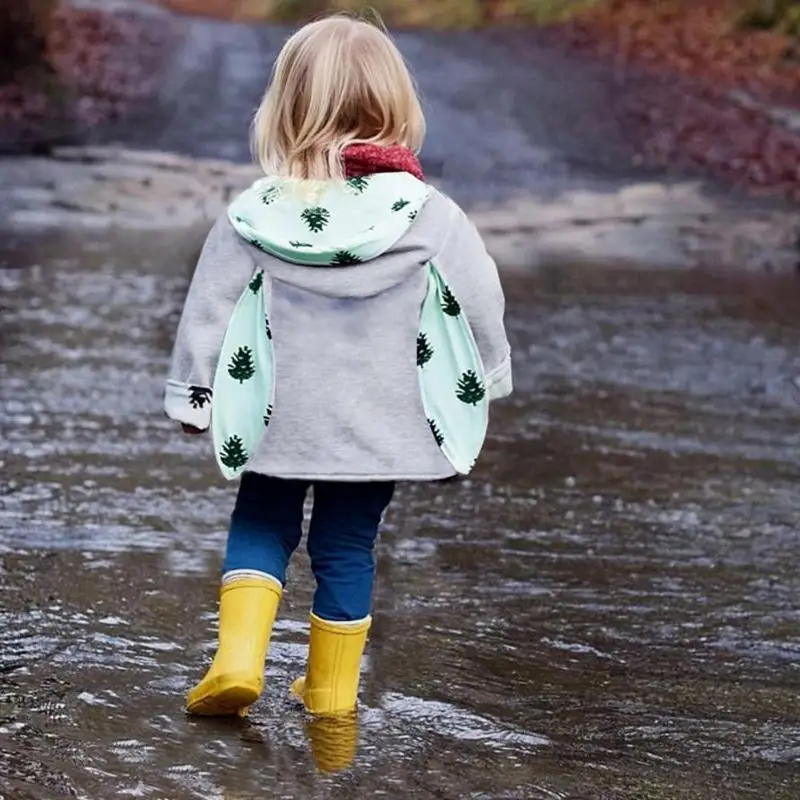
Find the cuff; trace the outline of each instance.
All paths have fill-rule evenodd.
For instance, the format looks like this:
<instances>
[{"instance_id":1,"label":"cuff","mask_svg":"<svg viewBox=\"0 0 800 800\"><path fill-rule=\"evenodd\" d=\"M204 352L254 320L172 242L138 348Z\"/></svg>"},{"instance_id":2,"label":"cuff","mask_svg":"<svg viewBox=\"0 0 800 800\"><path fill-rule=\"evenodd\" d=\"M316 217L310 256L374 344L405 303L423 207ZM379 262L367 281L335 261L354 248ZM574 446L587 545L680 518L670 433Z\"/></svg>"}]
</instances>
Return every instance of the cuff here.
<instances>
[{"instance_id":1,"label":"cuff","mask_svg":"<svg viewBox=\"0 0 800 800\"><path fill-rule=\"evenodd\" d=\"M490 401L502 398L510 395L513 391L513 385L510 356L508 356L500 365L489 373L486 377L487 392Z\"/></svg>"},{"instance_id":2,"label":"cuff","mask_svg":"<svg viewBox=\"0 0 800 800\"><path fill-rule=\"evenodd\" d=\"M169 418L185 424L191 425L201 430L207 430L210 424L212 389L205 387L186 384L168 379L166 386L164 409Z\"/></svg>"}]
</instances>

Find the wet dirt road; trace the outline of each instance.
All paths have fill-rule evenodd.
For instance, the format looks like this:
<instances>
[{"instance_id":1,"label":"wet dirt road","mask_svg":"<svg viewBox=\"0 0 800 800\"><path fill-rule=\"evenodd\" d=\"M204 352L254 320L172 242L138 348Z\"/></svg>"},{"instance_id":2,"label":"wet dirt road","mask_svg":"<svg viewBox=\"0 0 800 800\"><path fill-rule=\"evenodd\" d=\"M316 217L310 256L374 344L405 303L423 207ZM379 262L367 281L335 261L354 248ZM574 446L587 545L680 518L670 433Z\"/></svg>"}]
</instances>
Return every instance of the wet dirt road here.
<instances>
[{"instance_id":1,"label":"wet dirt road","mask_svg":"<svg viewBox=\"0 0 800 800\"><path fill-rule=\"evenodd\" d=\"M495 410L491 442L474 476L458 485L405 487L388 519L382 544L373 633L363 681L358 756L351 771L327 777L314 766L308 736L331 758L342 731L312 729L286 695L291 678L301 671L311 584L304 556L297 559L272 647L266 694L246 723L187 719L181 697L212 654L216 584L226 523L235 487L220 480L202 442L180 436L159 410L162 381L195 241L98 240L52 235L44 239L6 239L0 251L3 473L0 501L0 795L5 799L82 798L578 798L585 800L796 799L800 790L797 485L800 477L800 407L786 378L800 372L800 287L794 279L561 268L525 276L506 273L511 334L516 354L517 394Z\"/></svg>"},{"instance_id":2,"label":"wet dirt road","mask_svg":"<svg viewBox=\"0 0 800 800\"><path fill-rule=\"evenodd\" d=\"M644 172L634 168L620 126L609 110L610 75L574 62L551 47L535 44L530 31L468 32L401 31L395 37L419 85L429 129L421 159L428 178L433 178L463 206L499 202L519 194L550 197L571 189L614 190L624 178ZM180 153L196 157L249 162L248 128L269 79L272 63L292 28L169 16L179 42L166 62L157 100L119 123L92 128L92 142Z\"/></svg>"}]
</instances>

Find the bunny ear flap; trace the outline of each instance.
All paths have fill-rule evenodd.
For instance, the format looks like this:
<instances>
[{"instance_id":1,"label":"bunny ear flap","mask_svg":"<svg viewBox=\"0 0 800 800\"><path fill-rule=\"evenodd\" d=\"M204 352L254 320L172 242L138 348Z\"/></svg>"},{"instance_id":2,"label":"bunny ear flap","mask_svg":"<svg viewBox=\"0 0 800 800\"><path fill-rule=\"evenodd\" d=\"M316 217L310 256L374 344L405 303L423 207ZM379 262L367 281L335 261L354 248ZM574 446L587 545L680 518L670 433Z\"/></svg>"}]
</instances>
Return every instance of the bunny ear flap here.
<instances>
[{"instance_id":1,"label":"bunny ear flap","mask_svg":"<svg viewBox=\"0 0 800 800\"><path fill-rule=\"evenodd\" d=\"M237 302L225 333L215 374L213 389L214 402L211 421L214 450L219 468L226 479L233 480L241 474L260 445L269 424L274 396L275 374L275 361L269 317L269 295L267 281L263 270L257 270Z\"/></svg>"},{"instance_id":2,"label":"bunny ear flap","mask_svg":"<svg viewBox=\"0 0 800 800\"><path fill-rule=\"evenodd\" d=\"M431 432L445 456L459 474L469 474L484 444L487 430L489 401L483 364L471 328L464 312L444 278L433 263L428 263L427 293L422 306L417 345L417 361L421 398Z\"/></svg>"}]
</instances>

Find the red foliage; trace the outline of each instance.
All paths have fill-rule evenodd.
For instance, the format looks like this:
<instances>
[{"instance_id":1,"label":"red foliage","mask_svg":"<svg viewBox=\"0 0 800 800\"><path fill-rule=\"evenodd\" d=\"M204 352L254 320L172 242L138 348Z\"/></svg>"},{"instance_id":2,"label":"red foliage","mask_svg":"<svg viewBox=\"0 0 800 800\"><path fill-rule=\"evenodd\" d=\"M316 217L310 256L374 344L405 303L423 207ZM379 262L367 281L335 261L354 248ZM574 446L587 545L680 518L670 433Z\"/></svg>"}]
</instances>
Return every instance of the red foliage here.
<instances>
[{"instance_id":1,"label":"red foliage","mask_svg":"<svg viewBox=\"0 0 800 800\"><path fill-rule=\"evenodd\" d=\"M45 120L55 114L61 100L73 101L69 110L81 123L90 125L115 117L132 103L153 94L156 88L155 78L169 32L162 23L156 26L150 19L134 14L111 14L96 10L61 7L54 13L47 43L47 59L55 74L56 85L47 86L30 82L29 75L10 84L0 86L0 120L25 121Z\"/></svg>"},{"instance_id":2,"label":"red foliage","mask_svg":"<svg viewBox=\"0 0 800 800\"><path fill-rule=\"evenodd\" d=\"M661 0L615 0L567 25L554 29L553 34L571 49L595 55L613 64L619 86L617 111L640 154L650 162L687 164L705 168L727 181L760 192L800 199L800 132L773 118L769 110L778 107L795 108L800 123L800 61L792 59L791 42L781 35L760 31L742 31L733 26L736 4L727 0ZM740 91L746 92L753 102L741 102Z\"/></svg>"}]
</instances>

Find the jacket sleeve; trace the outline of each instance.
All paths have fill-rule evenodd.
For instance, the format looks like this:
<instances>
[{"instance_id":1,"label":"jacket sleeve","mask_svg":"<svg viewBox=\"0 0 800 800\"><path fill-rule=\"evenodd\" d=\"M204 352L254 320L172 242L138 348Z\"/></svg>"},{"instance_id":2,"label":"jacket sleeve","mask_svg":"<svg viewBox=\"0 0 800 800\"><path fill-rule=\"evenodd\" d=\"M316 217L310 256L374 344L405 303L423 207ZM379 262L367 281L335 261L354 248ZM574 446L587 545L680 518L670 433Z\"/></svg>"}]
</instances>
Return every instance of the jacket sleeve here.
<instances>
[{"instance_id":1,"label":"jacket sleeve","mask_svg":"<svg viewBox=\"0 0 800 800\"><path fill-rule=\"evenodd\" d=\"M505 300L496 264L489 254L481 237L474 225L460 208L450 201L452 205L449 231L440 251L434 261L451 287L470 324L485 370L488 396L491 401L510 395L513 390L510 346L508 342L504 324Z\"/></svg>"},{"instance_id":2,"label":"jacket sleeve","mask_svg":"<svg viewBox=\"0 0 800 800\"><path fill-rule=\"evenodd\" d=\"M205 430L210 426L213 377L223 338L236 303L254 271L254 263L246 245L234 231L224 213L217 221L206 238L187 294L178 327L165 393L164 409L169 418Z\"/></svg>"}]
</instances>

